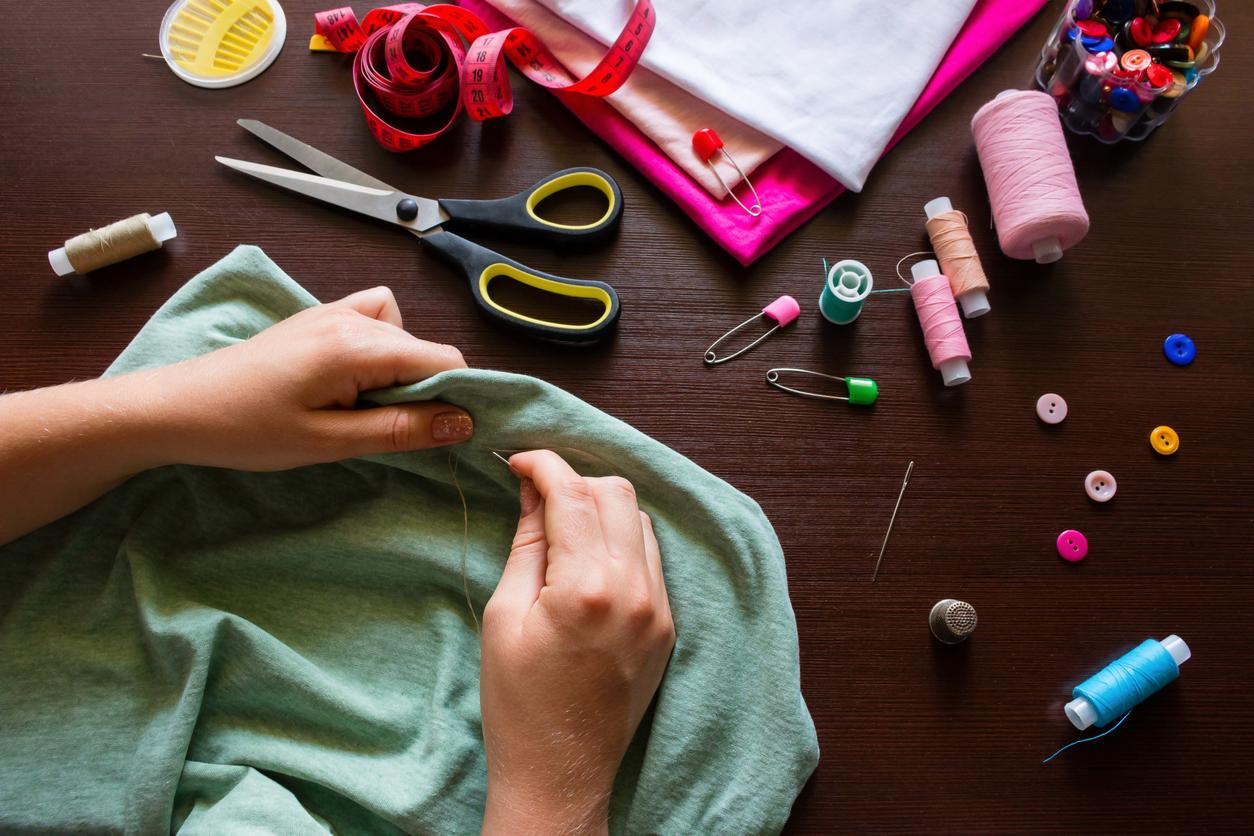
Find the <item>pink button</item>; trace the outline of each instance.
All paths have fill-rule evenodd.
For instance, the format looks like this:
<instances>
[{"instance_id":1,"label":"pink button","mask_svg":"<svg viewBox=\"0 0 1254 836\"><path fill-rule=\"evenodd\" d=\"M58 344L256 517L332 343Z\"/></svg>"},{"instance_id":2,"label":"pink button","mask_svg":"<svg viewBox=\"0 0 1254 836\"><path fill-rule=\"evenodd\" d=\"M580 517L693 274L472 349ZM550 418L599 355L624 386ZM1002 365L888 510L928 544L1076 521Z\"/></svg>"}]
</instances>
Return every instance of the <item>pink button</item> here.
<instances>
[{"instance_id":1,"label":"pink button","mask_svg":"<svg viewBox=\"0 0 1254 836\"><path fill-rule=\"evenodd\" d=\"M1066 402L1060 395L1048 393L1041 396L1036 403L1036 411L1040 420L1048 424L1057 424L1062 422L1068 414L1068 407Z\"/></svg>"},{"instance_id":2,"label":"pink button","mask_svg":"<svg viewBox=\"0 0 1254 836\"><path fill-rule=\"evenodd\" d=\"M775 300L763 309L762 313L777 322L780 327L786 326L796 319L800 311L799 303L792 296L784 295Z\"/></svg>"},{"instance_id":3,"label":"pink button","mask_svg":"<svg viewBox=\"0 0 1254 836\"><path fill-rule=\"evenodd\" d=\"M1056 542L1057 551L1062 558L1070 562L1078 562L1086 556L1088 551L1088 540L1081 532L1069 529L1058 535Z\"/></svg>"},{"instance_id":4,"label":"pink button","mask_svg":"<svg viewBox=\"0 0 1254 836\"><path fill-rule=\"evenodd\" d=\"M1113 498L1117 489L1117 483L1112 474L1103 470L1095 470L1088 475L1085 480L1085 490L1091 500L1101 503L1106 502Z\"/></svg>"}]
</instances>

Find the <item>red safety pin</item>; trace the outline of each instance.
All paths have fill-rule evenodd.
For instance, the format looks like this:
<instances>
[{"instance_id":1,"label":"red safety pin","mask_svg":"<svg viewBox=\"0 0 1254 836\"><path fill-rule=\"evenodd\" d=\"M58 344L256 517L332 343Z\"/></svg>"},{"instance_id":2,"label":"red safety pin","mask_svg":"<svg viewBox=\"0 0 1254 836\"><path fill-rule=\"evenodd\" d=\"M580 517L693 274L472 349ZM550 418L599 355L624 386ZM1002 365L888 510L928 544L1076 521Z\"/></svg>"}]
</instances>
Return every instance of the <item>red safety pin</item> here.
<instances>
[{"instance_id":1,"label":"red safety pin","mask_svg":"<svg viewBox=\"0 0 1254 836\"><path fill-rule=\"evenodd\" d=\"M695 133L692 140L694 151L711 169L720 183L732 198L745 212L754 217L760 216L762 209L761 203L755 188L747 176L725 149L723 141L712 128L704 128ZM733 166L753 196L754 203L752 207L746 206L735 194L723 179L717 168L711 161L716 152L721 152L725 159Z\"/></svg>"}]
</instances>

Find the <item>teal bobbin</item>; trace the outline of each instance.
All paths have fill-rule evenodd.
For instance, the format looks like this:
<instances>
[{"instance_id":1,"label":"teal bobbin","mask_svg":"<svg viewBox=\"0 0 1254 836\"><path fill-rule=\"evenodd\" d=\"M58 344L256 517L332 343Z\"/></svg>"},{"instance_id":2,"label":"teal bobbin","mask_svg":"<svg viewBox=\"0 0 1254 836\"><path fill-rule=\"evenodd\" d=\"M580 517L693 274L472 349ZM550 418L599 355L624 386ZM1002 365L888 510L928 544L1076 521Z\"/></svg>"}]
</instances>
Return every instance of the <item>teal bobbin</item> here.
<instances>
[{"instance_id":1,"label":"teal bobbin","mask_svg":"<svg viewBox=\"0 0 1254 836\"><path fill-rule=\"evenodd\" d=\"M831 266L826 275L824 287L819 300L820 313L829 321L838 325L844 325L853 322L859 315L865 301L872 290L873 282L871 271L859 261L848 259L837 262Z\"/></svg>"}]
</instances>

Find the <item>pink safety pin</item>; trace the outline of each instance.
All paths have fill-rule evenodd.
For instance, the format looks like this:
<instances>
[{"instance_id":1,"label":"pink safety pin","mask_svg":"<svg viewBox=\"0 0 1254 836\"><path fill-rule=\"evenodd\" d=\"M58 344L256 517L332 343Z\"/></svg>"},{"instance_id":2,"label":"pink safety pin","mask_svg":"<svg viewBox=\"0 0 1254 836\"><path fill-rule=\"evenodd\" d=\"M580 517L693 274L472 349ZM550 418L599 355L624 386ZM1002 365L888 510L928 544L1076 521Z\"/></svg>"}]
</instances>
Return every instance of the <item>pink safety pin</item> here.
<instances>
[{"instance_id":1,"label":"pink safety pin","mask_svg":"<svg viewBox=\"0 0 1254 836\"><path fill-rule=\"evenodd\" d=\"M704 362L708 365L716 365L732 360L754 348L776 331L792 323L799 316L800 306L792 296L784 295L775 300L763 309L761 313L750 318L728 331L714 342L707 350L704 356ZM775 322L775 326L746 346L727 356L719 358L714 350L726 339L759 318L760 315Z\"/></svg>"},{"instance_id":2,"label":"pink safety pin","mask_svg":"<svg viewBox=\"0 0 1254 836\"><path fill-rule=\"evenodd\" d=\"M727 191L729 196L750 216L757 217L762 213L761 203L755 188L747 176L725 149L723 141L712 128L703 128L695 133L692 140L694 151L711 169L720 183ZM754 202L752 207L745 206L723 179L717 168L711 161L716 152L721 152L723 156L735 169L752 194Z\"/></svg>"}]
</instances>

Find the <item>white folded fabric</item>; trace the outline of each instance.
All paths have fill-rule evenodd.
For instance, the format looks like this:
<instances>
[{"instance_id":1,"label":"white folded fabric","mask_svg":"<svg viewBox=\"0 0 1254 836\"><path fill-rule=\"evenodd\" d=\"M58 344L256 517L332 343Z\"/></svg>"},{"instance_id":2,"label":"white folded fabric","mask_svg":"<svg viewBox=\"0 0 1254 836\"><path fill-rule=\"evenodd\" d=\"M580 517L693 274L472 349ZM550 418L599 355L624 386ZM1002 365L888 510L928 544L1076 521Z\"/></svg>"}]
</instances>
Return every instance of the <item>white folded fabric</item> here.
<instances>
[{"instance_id":1,"label":"white folded fabric","mask_svg":"<svg viewBox=\"0 0 1254 836\"><path fill-rule=\"evenodd\" d=\"M747 175L783 147L780 142L748 126L643 67L637 67L626 83L606 100L645 134L670 158L713 196L721 200L727 193L709 166L692 149L692 134L703 128L713 128L725 143L725 149ZM606 53L606 47L544 7L538 0L487 0L490 4L535 34L570 71L580 77L591 71ZM717 154L713 160L724 182L733 187L742 179L731 164Z\"/></svg>"},{"instance_id":2,"label":"white folded fabric","mask_svg":"<svg viewBox=\"0 0 1254 836\"><path fill-rule=\"evenodd\" d=\"M641 64L723 111L798 151L852 190L859 191L888 142L940 62L977 0L773 0L655 0L658 25ZM540 0L544 5L603 44L610 44L620 31L635 0Z\"/></svg>"}]
</instances>

